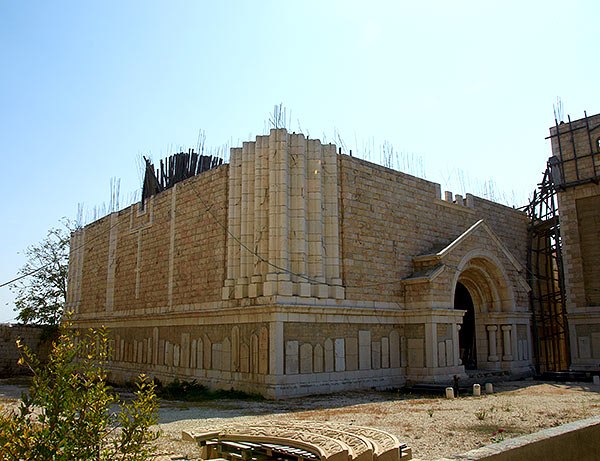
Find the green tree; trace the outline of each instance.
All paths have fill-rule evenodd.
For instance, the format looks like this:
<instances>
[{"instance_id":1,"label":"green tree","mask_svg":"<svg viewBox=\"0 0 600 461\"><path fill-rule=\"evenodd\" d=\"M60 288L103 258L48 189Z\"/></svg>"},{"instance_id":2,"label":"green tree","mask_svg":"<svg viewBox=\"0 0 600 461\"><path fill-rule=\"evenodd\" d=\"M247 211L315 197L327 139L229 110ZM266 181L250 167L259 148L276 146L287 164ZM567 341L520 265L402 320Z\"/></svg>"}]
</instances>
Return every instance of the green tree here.
<instances>
[{"instance_id":1,"label":"green tree","mask_svg":"<svg viewBox=\"0 0 600 461\"><path fill-rule=\"evenodd\" d=\"M17 320L27 323L54 325L58 325L62 316L66 298L70 234L68 221L64 221L67 229L50 229L45 237L39 244L28 247L25 253L27 260L24 266L20 269L19 274L25 277L12 285L11 289L15 294L15 309L18 313Z\"/></svg>"},{"instance_id":2,"label":"green tree","mask_svg":"<svg viewBox=\"0 0 600 461\"><path fill-rule=\"evenodd\" d=\"M31 460L52 460L56 461L79 460L148 460L153 451L151 443L159 434L149 429L157 422L157 402L154 383L141 376L137 386L136 399L129 403L121 403L117 413L112 412L111 407L119 399L109 392L106 382L106 365L109 355L109 342L105 328L97 330L91 329L82 334L68 325L60 327L61 335L50 354L48 363L42 367L28 348L18 344L22 352L21 364L30 368L33 373L33 381L28 394L24 394L18 410L0 412L0 461Z\"/></svg>"}]
</instances>

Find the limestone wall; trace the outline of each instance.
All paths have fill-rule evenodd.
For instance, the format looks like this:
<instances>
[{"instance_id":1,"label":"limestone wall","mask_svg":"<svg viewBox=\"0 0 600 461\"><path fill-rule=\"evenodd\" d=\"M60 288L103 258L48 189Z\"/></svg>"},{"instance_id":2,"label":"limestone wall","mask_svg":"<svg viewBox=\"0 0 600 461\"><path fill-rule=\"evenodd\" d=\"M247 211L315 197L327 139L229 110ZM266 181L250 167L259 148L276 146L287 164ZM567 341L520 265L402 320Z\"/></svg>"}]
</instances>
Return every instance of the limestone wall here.
<instances>
[{"instance_id":1,"label":"limestone wall","mask_svg":"<svg viewBox=\"0 0 600 461\"><path fill-rule=\"evenodd\" d=\"M199 303L219 300L221 288L225 277L226 239L227 206L227 164L182 182L148 200L142 210L138 203L94 222L72 236L67 307L76 311L80 317L131 313L142 310L146 312L166 312L176 309L184 309Z\"/></svg>"},{"instance_id":2,"label":"limestone wall","mask_svg":"<svg viewBox=\"0 0 600 461\"><path fill-rule=\"evenodd\" d=\"M478 220L483 219L521 265L525 266L527 246L527 219L524 213L502 205L469 195L465 198L458 196L451 201L442 200L438 184L395 171L358 159L347 156L338 156L339 162L340 230L342 253L342 271L347 299L396 302L399 306L403 306L404 296L400 281L414 273L413 258L419 255L433 253L450 243Z\"/></svg>"}]
</instances>

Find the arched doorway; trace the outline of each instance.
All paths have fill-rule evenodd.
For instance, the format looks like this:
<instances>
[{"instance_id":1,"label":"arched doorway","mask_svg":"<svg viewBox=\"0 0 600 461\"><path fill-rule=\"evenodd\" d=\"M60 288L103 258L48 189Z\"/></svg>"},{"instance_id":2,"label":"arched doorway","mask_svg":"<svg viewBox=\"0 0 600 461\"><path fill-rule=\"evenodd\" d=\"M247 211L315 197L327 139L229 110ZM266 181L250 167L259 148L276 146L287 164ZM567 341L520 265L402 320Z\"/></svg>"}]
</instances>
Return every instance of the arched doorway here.
<instances>
[{"instance_id":1,"label":"arched doorway","mask_svg":"<svg viewBox=\"0 0 600 461\"><path fill-rule=\"evenodd\" d=\"M466 370L477 369L476 350L475 323L475 316L473 300L469 291L462 283L457 282L455 291L454 302L454 308L467 311L463 318L463 323L459 332L459 352L462 363Z\"/></svg>"}]
</instances>

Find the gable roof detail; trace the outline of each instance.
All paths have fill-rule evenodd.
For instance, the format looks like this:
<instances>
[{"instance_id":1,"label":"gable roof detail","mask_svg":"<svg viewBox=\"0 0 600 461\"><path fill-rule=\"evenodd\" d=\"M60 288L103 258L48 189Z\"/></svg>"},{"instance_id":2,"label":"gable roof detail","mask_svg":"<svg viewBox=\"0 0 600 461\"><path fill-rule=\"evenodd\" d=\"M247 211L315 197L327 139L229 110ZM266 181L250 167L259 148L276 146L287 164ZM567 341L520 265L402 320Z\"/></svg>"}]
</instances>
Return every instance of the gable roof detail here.
<instances>
[{"instance_id":1,"label":"gable roof detail","mask_svg":"<svg viewBox=\"0 0 600 461\"><path fill-rule=\"evenodd\" d=\"M522 275L524 268L483 219L480 219L447 245L435 253L430 253L417 256L412 259L414 264L421 268L402 281L409 284L416 283L431 282L436 278L443 273L446 268L458 269L447 265L444 261L447 257L478 230L482 230L491 241L508 260L512 265L518 274L518 282L528 291L531 289Z\"/></svg>"},{"instance_id":2,"label":"gable roof detail","mask_svg":"<svg viewBox=\"0 0 600 461\"><path fill-rule=\"evenodd\" d=\"M483 219L480 219L463 233L445 247L435 253L422 255L417 256L413 258L413 262L424 262L437 260L441 262L443 258L449 254L477 230L480 228L486 232L491 239L507 258L518 272L523 272L524 268L495 234Z\"/></svg>"}]
</instances>

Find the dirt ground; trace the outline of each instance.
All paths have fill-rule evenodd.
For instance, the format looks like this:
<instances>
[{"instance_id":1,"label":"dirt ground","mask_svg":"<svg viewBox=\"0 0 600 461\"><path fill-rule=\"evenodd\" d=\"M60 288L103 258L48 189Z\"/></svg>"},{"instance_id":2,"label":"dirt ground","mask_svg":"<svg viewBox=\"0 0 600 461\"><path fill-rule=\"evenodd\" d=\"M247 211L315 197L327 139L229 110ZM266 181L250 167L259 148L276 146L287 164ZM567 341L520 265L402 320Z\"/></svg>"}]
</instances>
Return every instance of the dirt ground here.
<instances>
[{"instance_id":1,"label":"dirt ground","mask_svg":"<svg viewBox=\"0 0 600 461\"><path fill-rule=\"evenodd\" d=\"M386 392L365 391L272 401L216 400L199 403L175 401L161 401L159 430L163 433L157 442L157 461L177 459L199 459L200 453L193 443L181 441L181 432L215 423L232 422L257 422L264 419L281 420L283 426L291 420L332 421L375 427L390 432L413 449L413 459L430 460L449 455L457 454L507 438L514 437L590 417L600 415L600 386L584 383L553 383L528 380L494 384L494 394L477 397L466 396L451 400L443 398ZM0 380L0 404L14 404L23 389L22 385Z\"/></svg>"}]
</instances>

